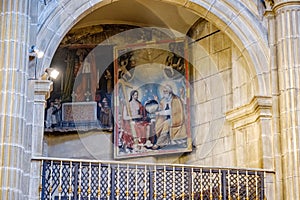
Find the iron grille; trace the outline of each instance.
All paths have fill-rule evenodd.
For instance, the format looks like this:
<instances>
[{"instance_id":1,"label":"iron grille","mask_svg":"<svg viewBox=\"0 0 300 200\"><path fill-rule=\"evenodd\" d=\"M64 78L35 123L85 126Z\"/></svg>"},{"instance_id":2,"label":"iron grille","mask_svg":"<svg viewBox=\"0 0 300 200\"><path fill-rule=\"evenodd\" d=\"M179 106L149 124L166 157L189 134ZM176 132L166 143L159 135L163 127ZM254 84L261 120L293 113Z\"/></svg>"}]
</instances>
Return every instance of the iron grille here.
<instances>
[{"instance_id":1,"label":"iron grille","mask_svg":"<svg viewBox=\"0 0 300 200\"><path fill-rule=\"evenodd\" d=\"M127 164L121 163L104 163L73 161L43 160L41 168L41 186L40 199L59 200L116 200L174 200L258 200L264 200L264 172L252 170L220 169L211 169L191 166L161 165Z\"/></svg>"}]
</instances>

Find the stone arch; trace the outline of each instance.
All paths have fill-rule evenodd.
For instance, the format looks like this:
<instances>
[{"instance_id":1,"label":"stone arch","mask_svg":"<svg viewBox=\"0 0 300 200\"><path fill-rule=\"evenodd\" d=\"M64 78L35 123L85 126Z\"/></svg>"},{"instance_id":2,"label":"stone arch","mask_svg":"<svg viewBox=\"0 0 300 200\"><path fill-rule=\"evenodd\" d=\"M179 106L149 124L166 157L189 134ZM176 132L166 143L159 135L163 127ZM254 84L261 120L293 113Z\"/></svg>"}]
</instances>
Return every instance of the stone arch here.
<instances>
[{"instance_id":1,"label":"stone arch","mask_svg":"<svg viewBox=\"0 0 300 200\"><path fill-rule=\"evenodd\" d=\"M209 21L217 25L220 30L226 33L239 49L242 55L246 60L254 80L255 95L270 96L270 83L264 80L269 80L269 58L267 31L262 25L261 21L251 14L247 7L238 1L230 0L225 2L221 1L216 1L202 0L204 1L194 0L185 1L179 0L160 0L163 2L180 6L182 6L188 9ZM60 42L68 31L79 21L85 16L96 9L114 2L113 0L97 0L93 1L83 1L85 2L75 4L70 1L64 1L60 2L56 1L51 1L41 18L45 20L39 23L43 25L37 31L37 45L46 52L42 62L43 70L48 67L49 67L53 56Z\"/></svg>"},{"instance_id":2,"label":"stone arch","mask_svg":"<svg viewBox=\"0 0 300 200\"><path fill-rule=\"evenodd\" d=\"M267 30L263 27L261 23L242 3L235 1L230 1L224 2L216 1L211 4L203 1L191 1L185 6L202 14L203 18L215 25L228 36L239 49L242 56L244 56L251 74L257 77L252 78L258 80L254 82L254 90L257 95L269 95L270 89L269 83L265 81L267 77L265 76L269 76L268 72L269 63L268 65L269 53L267 45Z\"/></svg>"}]
</instances>

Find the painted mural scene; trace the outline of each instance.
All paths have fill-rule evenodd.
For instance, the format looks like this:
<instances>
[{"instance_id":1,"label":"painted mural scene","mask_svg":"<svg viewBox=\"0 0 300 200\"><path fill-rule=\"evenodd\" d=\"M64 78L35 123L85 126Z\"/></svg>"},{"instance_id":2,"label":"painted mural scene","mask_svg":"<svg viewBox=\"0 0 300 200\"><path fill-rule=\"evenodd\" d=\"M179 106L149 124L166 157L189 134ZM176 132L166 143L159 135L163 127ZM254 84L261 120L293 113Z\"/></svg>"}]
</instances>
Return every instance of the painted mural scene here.
<instances>
[{"instance_id":1,"label":"painted mural scene","mask_svg":"<svg viewBox=\"0 0 300 200\"><path fill-rule=\"evenodd\" d=\"M186 53L186 41L177 41L158 43L138 44L120 48L115 48L115 69L116 73L115 108L115 128L114 130L116 147L115 152L115 158L122 157L144 155L150 155L191 151L191 138L189 116L190 116L189 103L189 97L187 96L188 82L187 60L185 59Z\"/></svg>"}]
</instances>

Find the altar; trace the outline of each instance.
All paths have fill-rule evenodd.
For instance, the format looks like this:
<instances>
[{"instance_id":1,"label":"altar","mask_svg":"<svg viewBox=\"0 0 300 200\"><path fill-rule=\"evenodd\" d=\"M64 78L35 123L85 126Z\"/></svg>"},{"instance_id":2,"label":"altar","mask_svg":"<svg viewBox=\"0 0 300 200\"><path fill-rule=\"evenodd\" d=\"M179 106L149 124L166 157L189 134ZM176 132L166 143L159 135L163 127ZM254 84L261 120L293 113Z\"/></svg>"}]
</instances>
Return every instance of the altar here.
<instances>
[{"instance_id":1,"label":"altar","mask_svg":"<svg viewBox=\"0 0 300 200\"><path fill-rule=\"evenodd\" d=\"M85 127L98 126L97 113L97 102L93 101L89 101L91 102L77 102L63 103L62 106L62 126L65 127Z\"/></svg>"}]
</instances>

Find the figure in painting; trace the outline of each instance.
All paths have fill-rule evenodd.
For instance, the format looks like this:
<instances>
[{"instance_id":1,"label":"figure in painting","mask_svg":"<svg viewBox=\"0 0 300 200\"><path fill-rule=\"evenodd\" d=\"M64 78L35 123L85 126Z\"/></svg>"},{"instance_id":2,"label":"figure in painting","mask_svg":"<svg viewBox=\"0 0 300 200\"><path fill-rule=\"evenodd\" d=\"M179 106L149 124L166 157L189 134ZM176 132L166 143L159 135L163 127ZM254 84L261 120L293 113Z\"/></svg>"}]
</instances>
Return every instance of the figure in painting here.
<instances>
[{"instance_id":1,"label":"figure in painting","mask_svg":"<svg viewBox=\"0 0 300 200\"><path fill-rule=\"evenodd\" d=\"M123 122L122 126L124 131L121 137L125 147L131 149L135 151L143 150L144 145L149 137L150 131L150 123L147 117L146 111L144 107L138 99L138 91L136 90L132 90L130 94L130 98L129 101L125 107L124 105L123 112Z\"/></svg>"},{"instance_id":2,"label":"figure in painting","mask_svg":"<svg viewBox=\"0 0 300 200\"><path fill-rule=\"evenodd\" d=\"M185 122L184 107L181 98L174 94L171 86L166 84L163 88L163 97L160 101L159 106L159 110L156 114L156 119L155 130L157 139L156 144L151 149L158 149L170 144L176 144L176 140L182 140L187 138L186 127Z\"/></svg>"},{"instance_id":3,"label":"figure in painting","mask_svg":"<svg viewBox=\"0 0 300 200\"><path fill-rule=\"evenodd\" d=\"M124 57L120 58L119 67L119 77L121 77L125 79L126 80L130 79L132 75L130 73L127 68L128 63L129 65L129 61L127 57L128 56L122 56Z\"/></svg>"},{"instance_id":4,"label":"figure in painting","mask_svg":"<svg viewBox=\"0 0 300 200\"><path fill-rule=\"evenodd\" d=\"M111 128L112 126L112 112L107 98L103 98L102 103L103 104L99 103L100 109L100 119L101 125L105 128Z\"/></svg>"},{"instance_id":5,"label":"figure in painting","mask_svg":"<svg viewBox=\"0 0 300 200\"><path fill-rule=\"evenodd\" d=\"M165 67L164 71L165 75L169 78L176 78L176 75L180 75L177 73L184 74L184 59L178 55L182 54L183 53L179 51L184 51L179 47L182 45L175 43L170 43L169 45L169 49L170 51L166 59L165 63Z\"/></svg>"}]
</instances>

